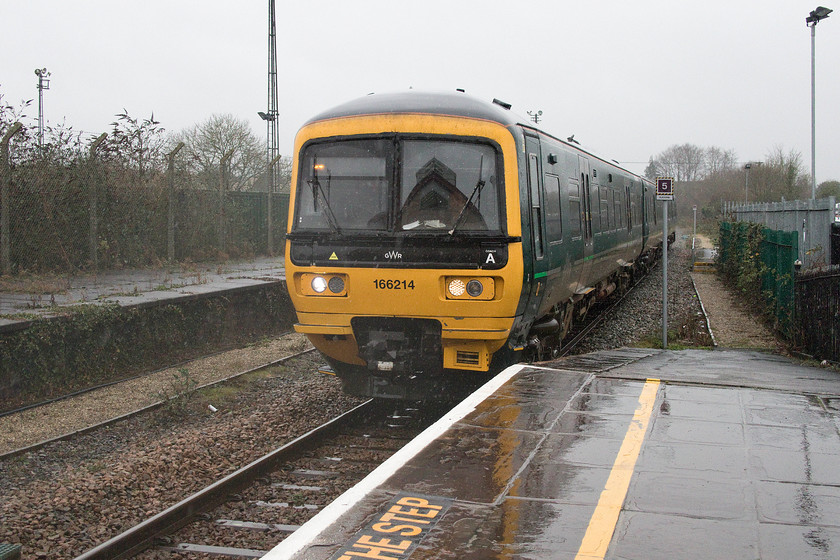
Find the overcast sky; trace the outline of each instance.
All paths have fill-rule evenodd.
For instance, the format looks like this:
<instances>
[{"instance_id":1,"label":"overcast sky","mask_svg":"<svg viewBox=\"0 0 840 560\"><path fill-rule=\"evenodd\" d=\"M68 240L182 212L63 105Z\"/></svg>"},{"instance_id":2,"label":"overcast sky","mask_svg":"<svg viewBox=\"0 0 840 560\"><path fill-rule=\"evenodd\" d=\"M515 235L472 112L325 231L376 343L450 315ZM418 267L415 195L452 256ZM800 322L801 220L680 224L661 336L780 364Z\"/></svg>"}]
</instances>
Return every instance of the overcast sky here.
<instances>
[{"instance_id":1,"label":"overcast sky","mask_svg":"<svg viewBox=\"0 0 840 560\"><path fill-rule=\"evenodd\" d=\"M459 87L480 98L506 100L518 112L543 110L542 128L562 138L572 134L585 145L641 173L648 159L673 144L686 143L735 150L741 162L761 160L776 147L800 152L805 169L810 173L810 32L804 20L819 0L584 1L407 0L276 1L281 153L289 156L296 131L305 120L325 109L364 94L415 89L452 90ZM168 131L178 131L225 112L249 121L262 139L266 128L256 113L267 108L267 0L0 0L0 91L11 104L35 98L28 115L37 118L37 67L51 71L50 90L45 92L45 118L50 125L62 122L92 135L109 131L115 115L125 109L134 117L155 116ZM817 182L840 178L840 4L826 6L839 10L817 26Z\"/></svg>"}]
</instances>

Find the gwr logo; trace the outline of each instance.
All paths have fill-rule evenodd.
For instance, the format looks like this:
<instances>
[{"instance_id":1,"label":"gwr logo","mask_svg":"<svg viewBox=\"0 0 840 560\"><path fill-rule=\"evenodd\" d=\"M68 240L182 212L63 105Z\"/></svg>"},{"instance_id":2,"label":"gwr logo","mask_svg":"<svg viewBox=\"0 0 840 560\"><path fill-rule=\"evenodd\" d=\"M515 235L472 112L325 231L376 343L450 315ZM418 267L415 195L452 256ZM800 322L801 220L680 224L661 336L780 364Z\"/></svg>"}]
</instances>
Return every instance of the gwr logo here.
<instances>
[{"instance_id":1,"label":"gwr logo","mask_svg":"<svg viewBox=\"0 0 840 560\"><path fill-rule=\"evenodd\" d=\"M401 253L397 251L393 250L386 253L385 256L386 259L402 259L403 257Z\"/></svg>"}]
</instances>

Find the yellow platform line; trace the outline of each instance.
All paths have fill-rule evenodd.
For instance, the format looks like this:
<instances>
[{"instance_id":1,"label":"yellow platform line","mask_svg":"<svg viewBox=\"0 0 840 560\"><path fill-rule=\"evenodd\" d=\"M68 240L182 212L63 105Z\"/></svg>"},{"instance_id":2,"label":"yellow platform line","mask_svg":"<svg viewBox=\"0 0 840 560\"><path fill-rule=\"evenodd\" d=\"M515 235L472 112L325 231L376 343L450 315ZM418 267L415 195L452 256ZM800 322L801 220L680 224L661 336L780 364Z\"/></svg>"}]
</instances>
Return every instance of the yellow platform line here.
<instances>
[{"instance_id":1,"label":"yellow platform line","mask_svg":"<svg viewBox=\"0 0 840 560\"><path fill-rule=\"evenodd\" d=\"M574 560L602 560L605 556L617 524L618 518L624 502L652 413L660 380L656 379L647 379L639 398L639 405L630 424L605 486Z\"/></svg>"}]
</instances>

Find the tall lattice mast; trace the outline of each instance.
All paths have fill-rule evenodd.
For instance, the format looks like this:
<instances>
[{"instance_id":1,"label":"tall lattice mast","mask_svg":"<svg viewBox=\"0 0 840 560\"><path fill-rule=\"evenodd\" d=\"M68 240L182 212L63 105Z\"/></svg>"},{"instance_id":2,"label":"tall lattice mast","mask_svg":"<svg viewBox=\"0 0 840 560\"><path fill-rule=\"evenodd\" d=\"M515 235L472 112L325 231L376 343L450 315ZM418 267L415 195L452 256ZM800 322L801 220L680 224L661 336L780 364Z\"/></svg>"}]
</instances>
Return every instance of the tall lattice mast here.
<instances>
[{"instance_id":1,"label":"tall lattice mast","mask_svg":"<svg viewBox=\"0 0 840 560\"><path fill-rule=\"evenodd\" d=\"M275 0L269 0L269 25L268 48L268 120L268 153L270 188L270 192L276 192L277 171L279 163L276 159L279 154L279 137L277 124L278 113L277 66Z\"/></svg>"},{"instance_id":2,"label":"tall lattice mast","mask_svg":"<svg viewBox=\"0 0 840 560\"><path fill-rule=\"evenodd\" d=\"M269 24L268 35L268 113L258 112L259 116L266 121L267 129L267 167L266 171L268 187L267 222L267 247L269 255L273 255L272 222L272 196L277 190L277 178L279 174L279 137L277 125L278 113L276 33L275 0L268 0L268 20Z\"/></svg>"}]
</instances>

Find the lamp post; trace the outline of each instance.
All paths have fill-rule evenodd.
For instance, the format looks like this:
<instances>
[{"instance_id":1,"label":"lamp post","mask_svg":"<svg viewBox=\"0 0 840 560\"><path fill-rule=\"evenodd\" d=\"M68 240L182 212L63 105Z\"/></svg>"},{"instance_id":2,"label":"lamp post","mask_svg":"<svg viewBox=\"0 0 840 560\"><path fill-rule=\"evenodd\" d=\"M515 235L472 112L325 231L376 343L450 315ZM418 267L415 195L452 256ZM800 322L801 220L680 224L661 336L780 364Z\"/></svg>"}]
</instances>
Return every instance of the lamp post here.
<instances>
[{"instance_id":1,"label":"lamp post","mask_svg":"<svg viewBox=\"0 0 840 560\"><path fill-rule=\"evenodd\" d=\"M811 127L812 131L811 148L812 193L811 200L815 199L816 187L815 164L815 29L818 22L828 17L833 10L821 6L813 10L806 19L806 25L811 28Z\"/></svg>"},{"instance_id":2,"label":"lamp post","mask_svg":"<svg viewBox=\"0 0 840 560\"><path fill-rule=\"evenodd\" d=\"M748 193L749 177L749 173L752 165L751 162L749 162L745 164L745 172L746 176L745 181L745 204L749 203L748 202Z\"/></svg>"}]
</instances>

